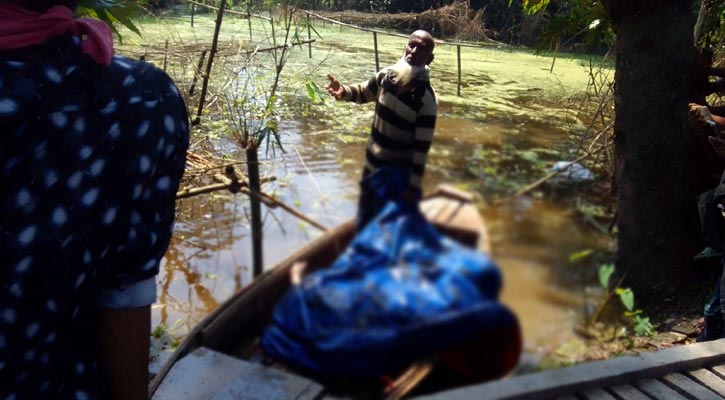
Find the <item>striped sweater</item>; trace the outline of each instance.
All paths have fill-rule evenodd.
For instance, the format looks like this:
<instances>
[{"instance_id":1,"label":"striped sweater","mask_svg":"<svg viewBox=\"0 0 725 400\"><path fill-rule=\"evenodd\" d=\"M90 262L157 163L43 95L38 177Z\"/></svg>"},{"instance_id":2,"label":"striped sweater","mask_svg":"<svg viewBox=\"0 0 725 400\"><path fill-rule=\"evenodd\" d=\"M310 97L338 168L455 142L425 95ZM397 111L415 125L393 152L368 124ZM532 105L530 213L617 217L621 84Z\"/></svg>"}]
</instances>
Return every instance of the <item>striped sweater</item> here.
<instances>
[{"instance_id":1,"label":"striped sweater","mask_svg":"<svg viewBox=\"0 0 725 400\"><path fill-rule=\"evenodd\" d=\"M366 82L348 86L343 86L345 93L342 99L362 104L375 99L376 105L370 136L366 146L366 162L363 174L363 178L377 169L387 165L403 166L411 172L409 187L420 192L428 152L432 142L438 107L436 95L430 84L427 68L419 73L411 83L413 89L398 95L386 89L385 80L387 67L377 73L375 77Z\"/></svg>"}]
</instances>

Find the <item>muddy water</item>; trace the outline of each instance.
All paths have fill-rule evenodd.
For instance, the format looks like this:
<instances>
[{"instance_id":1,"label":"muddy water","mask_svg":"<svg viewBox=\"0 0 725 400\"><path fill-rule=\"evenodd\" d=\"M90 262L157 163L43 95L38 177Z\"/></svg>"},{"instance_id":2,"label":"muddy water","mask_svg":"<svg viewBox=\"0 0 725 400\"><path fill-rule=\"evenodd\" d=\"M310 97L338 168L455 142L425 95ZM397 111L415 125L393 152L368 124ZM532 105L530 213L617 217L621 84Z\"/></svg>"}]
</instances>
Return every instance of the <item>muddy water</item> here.
<instances>
[{"instance_id":1,"label":"muddy water","mask_svg":"<svg viewBox=\"0 0 725 400\"><path fill-rule=\"evenodd\" d=\"M524 197L494 205L486 204L497 190L505 190L492 179L480 179L480 157L497 157L504 160L493 166L501 176L516 177L522 182L531 182L545 173L514 154L514 150L530 149L543 164L555 161L545 150L560 145L566 133L554 123L523 121L513 118L492 119L487 121L456 117L452 106L442 103L433 149L429 159L425 185L429 189L442 182L454 183L475 193L492 237L493 257L503 272L505 285L501 299L516 312L522 322L527 353L535 358L556 348L558 344L572 335L572 328L583 319L585 287L595 285L590 267L572 266L568 260L569 254L586 249L598 249L606 246L606 239L574 221L572 212L554 203L534 197ZM182 201L174 238L159 275L159 301L154 307L154 325L165 323L173 335L183 335L217 306L251 280L251 247L248 222L248 198L219 192L211 197L202 196ZM355 215L357 181L363 164L364 132L349 136L314 121L284 121L281 126L283 144L286 152L267 156L263 165L263 175L275 176L277 180L264 186L264 190L326 226L333 226ZM264 209L264 254L266 266L271 266L319 234L317 230L281 210ZM221 143L222 147L233 149L233 145Z\"/></svg>"}]
</instances>

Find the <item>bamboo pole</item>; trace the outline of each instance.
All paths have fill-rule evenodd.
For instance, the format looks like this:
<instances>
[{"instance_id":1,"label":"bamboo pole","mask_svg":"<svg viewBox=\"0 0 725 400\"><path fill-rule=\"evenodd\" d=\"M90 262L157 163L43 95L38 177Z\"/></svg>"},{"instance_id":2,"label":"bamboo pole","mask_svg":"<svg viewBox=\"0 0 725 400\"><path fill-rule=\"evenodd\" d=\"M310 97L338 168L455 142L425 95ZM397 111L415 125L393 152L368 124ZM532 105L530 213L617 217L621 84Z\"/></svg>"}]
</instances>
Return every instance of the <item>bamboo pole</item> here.
<instances>
[{"instance_id":1,"label":"bamboo pole","mask_svg":"<svg viewBox=\"0 0 725 400\"><path fill-rule=\"evenodd\" d=\"M230 189L230 185L226 183L217 183L201 187L193 188L184 188L180 190L176 193L176 199L181 199L188 198L203 194L226 189Z\"/></svg>"},{"instance_id":2,"label":"bamboo pole","mask_svg":"<svg viewBox=\"0 0 725 400\"><path fill-rule=\"evenodd\" d=\"M376 32L382 35L398 37L409 39L409 35L393 33L385 31L361 27L356 25L345 23L329 18L320 15L313 12L309 12L312 17L328 22L339 25L342 30L342 26L362 31L371 32ZM476 48L486 48L490 46L468 43L450 43L439 39L435 39L436 46L443 45L455 45L463 47ZM501 46L510 47L510 45L487 38L486 37L486 42Z\"/></svg>"},{"instance_id":3,"label":"bamboo pole","mask_svg":"<svg viewBox=\"0 0 725 400\"><path fill-rule=\"evenodd\" d=\"M189 90L189 96L192 96L194 92L196 83L198 79L198 76L203 66L203 64L207 51L208 50L203 50L199 59L196 70L194 71L194 75Z\"/></svg>"},{"instance_id":4,"label":"bamboo pole","mask_svg":"<svg viewBox=\"0 0 725 400\"><path fill-rule=\"evenodd\" d=\"M165 73L167 68L168 50L168 44L169 46L168 38L165 42L164 54L162 70L163 70Z\"/></svg>"},{"instance_id":5,"label":"bamboo pole","mask_svg":"<svg viewBox=\"0 0 725 400\"><path fill-rule=\"evenodd\" d=\"M392 33L384 31L367 28L359 27L359 26L342 22L322 16L318 14L307 11L310 15L321 20L329 22L333 24L339 25L342 30L342 27L347 27L358 30L369 32L377 32L384 35L406 38L410 37L408 35Z\"/></svg>"},{"instance_id":6,"label":"bamboo pole","mask_svg":"<svg viewBox=\"0 0 725 400\"><path fill-rule=\"evenodd\" d=\"M309 58L312 58L312 51L311 32L311 23L310 16L309 12L306 13L307 25L308 41L310 41L308 45L308 48Z\"/></svg>"},{"instance_id":7,"label":"bamboo pole","mask_svg":"<svg viewBox=\"0 0 725 400\"><path fill-rule=\"evenodd\" d=\"M217 11L219 10L219 8L207 5L196 1L190 0L184 0L187 2L202 7L212 10ZM226 10L223 12L230 14L242 16L246 16L247 14L248 13L231 10ZM250 15L256 18L268 20L270 18L260 15L256 14L252 14Z\"/></svg>"},{"instance_id":8,"label":"bamboo pole","mask_svg":"<svg viewBox=\"0 0 725 400\"><path fill-rule=\"evenodd\" d=\"M373 32L374 45L375 57L375 70L376 72L380 70L379 63L378 45L377 36L377 32Z\"/></svg>"},{"instance_id":9,"label":"bamboo pole","mask_svg":"<svg viewBox=\"0 0 725 400\"><path fill-rule=\"evenodd\" d=\"M183 199L193 197L199 195L227 189L233 193L241 193L251 197L255 197L269 208L280 208L300 219L306 222L312 226L322 231L326 231L330 229L308 216L268 194L264 192L254 192L249 189L238 182L235 182L220 174L216 174L214 178L218 183L196 188L183 188L176 193L176 199Z\"/></svg>"},{"instance_id":10,"label":"bamboo pole","mask_svg":"<svg viewBox=\"0 0 725 400\"><path fill-rule=\"evenodd\" d=\"M575 159L565 166L558 170L552 172L516 192L512 197L518 197L528 193L541 185L555 176L563 172L568 170L571 166L580 161L590 156L594 153L587 153Z\"/></svg>"},{"instance_id":11,"label":"bamboo pole","mask_svg":"<svg viewBox=\"0 0 725 400\"><path fill-rule=\"evenodd\" d=\"M461 88L461 49L460 45L456 45L457 51L457 67L458 71L457 88L457 96L460 96Z\"/></svg>"},{"instance_id":12,"label":"bamboo pole","mask_svg":"<svg viewBox=\"0 0 725 400\"><path fill-rule=\"evenodd\" d=\"M208 82L210 78L214 58L217 51L218 43L218 39L222 23L226 1L227 0L222 0L218 9L213 37L212 46L210 52L206 70L203 80L200 98L196 118L192 121L192 125L198 125L204 108L204 103L208 87Z\"/></svg>"},{"instance_id":13,"label":"bamboo pole","mask_svg":"<svg viewBox=\"0 0 725 400\"><path fill-rule=\"evenodd\" d=\"M260 200L258 196L250 196L251 219L253 264L253 277L259 276L263 271L264 262L263 259L263 231ZM261 185L259 180L258 157L256 146L247 146L246 151L249 183L250 191L258 193L261 192Z\"/></svg>"},{"instance_id":14,"label":"bamboo pole","mask_svg":"<svg viewBox=\"0 0 725 400\"><path fill-rule=\"evenodd\" d=\"M557 59L557 57L560 46L561 41L560 38L557 38L557 42L556 43L553 57L552 62L550 69L550 73L553 73L554 66Z\"/></svg>"},{"instance_id":15,"label":"bamboo pole","mask_svg":"<svg viewBox=\"0 0 725 400\"><path fill-rule=\"evenodd\" d=\"M271 27L272 35L272 43L275 47L276 45L276 38L274 22L273 17L272 10L270 7L269 11L269 15L270 15L269 19Z\"/></svg>"},{"instance_id":16,"label":"bamboo pole","mask_svg":"<svg viewBox=\"0 0 725 400\"><path fill-rule=\"evenodd\" d=\"M250 43L253 39L252 34L251 11L251 7L250 3L247 3L247 14L249 33L249 35Z\"/></svg>"},{"instance_id":17,"label":"bamboo pole","mask_svg":"<svg viewBox=\"0 0 725 400\"><path fill-rule=\"evenodd\" d=\"M596 149L577 158L572 161L567 165L558 170L552 172L532 183L521 189L512 195L499 201L495 202L495 205L498 205L510 200L521 196L526 194L540 186L555 176L563 172L568 170L571 166L601 151L608 146L605 144Z\"/></svg>"},{"instance_id":18,"label":"bamboo pole","mask_svg":"<svg viewBox=\"0 0 725 400\"><path fill-rule=\"evenodd\" d=\"M221 174L214 174L213 178L217 183L212 184L200 187L189 188L189 187L181 189L176 193L176 199L183 199L222 190L228 190L233 193L242 193L249 196L257 195L264 204L271 208L276 208L281 202L270 195L263 192L257 193L253 193L248 189L248 185L244 182L235 181L226 177ZM261 178L260 183L267 183L276 179L272 178Z\"/></svg>"},{"instance_id":19,"label":"bamboo pole","mask_svg":"<svg viewBox=\"0 0 725 400\"><path fill-rule=\"evenodd\" d=\"M283 209L291 214L296 217L323 231L327 231L329 228L326 227L318 222L307 216L289 206L273 197L272 197L265 193L261 192L258 194L263 200L265 199L272 202L277 206ZM254 195L257 193L252 193L249 195Z\"/></svg>"},{"instance_id":20,"label":"bamboo pole","mask_svg":"<svg viewBox=\"0 0 725 400\"><path fill-rule=\"evenodd\" d=\"M256 48L253 50L246 51L242 52L237 53L239 54L250 54L263 52L277 50L290 46L294 47L295 46L300 46L304 44L313 43L317 40L315 39L310 39L312 40L307 40L303 41L295 42L288 45L279 45L272 47L261 49Z\"/></svg>"}]
</instances>

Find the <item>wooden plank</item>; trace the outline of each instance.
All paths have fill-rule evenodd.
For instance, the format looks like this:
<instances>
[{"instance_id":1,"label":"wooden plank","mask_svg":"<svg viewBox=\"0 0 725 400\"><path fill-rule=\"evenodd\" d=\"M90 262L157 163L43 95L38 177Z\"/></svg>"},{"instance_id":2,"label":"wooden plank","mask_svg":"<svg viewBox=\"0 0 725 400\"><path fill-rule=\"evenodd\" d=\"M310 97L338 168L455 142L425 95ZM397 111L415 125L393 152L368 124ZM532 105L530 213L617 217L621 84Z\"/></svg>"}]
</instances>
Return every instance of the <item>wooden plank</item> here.
<instances>
[{"instance_id":1,"label":"wooden plank","mask_svg":"<svg viewBox=\"0 0 725 400\"><path fill-rule=\"evenodd\" d=\"M224 398L235 399L241 398L262 400L313 399L319 397L323 391L323 387L314 381L257 364L238 359L204 348L198 348L175 364L152 398L154 400L172 400L183 399L187 400L218 399Z\"/></svg>"},{"instance_id":2,"label":"wooden plank","mask_svg":"<svg viewBox=\"0 0 725 400\"><path fill-rule=\"evenodd\" d=\"M725 379L725 364L721 364L723 365L719 365L712 367L712 371L718 375L722 378Z\"/></svg>"},{"instance_id":3,"label":"wooden plank","mask_svg":"<svg viewBox=\"0 0 725 400\"><path fill-rule=\"evenodd\" d=\"M648 345L649 344L659 349L671 347L672 344L681 342L688 337L683 334L675 332L664 332L659 334L658 334L648 341Z\"/></svg>"},{"instance_id":4,"label":"wooden plank","mask_svg":"<svg viewBox=\"0 0 725 400\"><path fill-rule=\"evenodd\" d=\"M664 382L669 384L679 390L680 392L701 400L722 400L723 398L712 391L701 385L681 373L666 374L662 379Z\"/></svg>"},{"instance_id":5,"label":"wooden plank","mask_svg":"<svg viewBox=\"0 0 725 400\"><path fill-rule=\"evenodd\" d=\"M715 374L705 369L698 369L698 370L689 371L689 375L711 390L717 393L721 396L725 396L725 382L722 378Z\"/></svg>"},{"instance_id":6,"label":"wooden plank","mask_svg":"<svg viewBox=\"0 0 725 400\"><path fill-rule=\"evenodd\" d=\"M671 329L674 333L675 332L683 334L687 336L694 336L697 334L697 330L692 324L680 323Z\"/></svg>"},{"instance_id":7,"label":"wooden plank","mask_svg":"<svg viewBox=\"0 0 725 400\"><path fill-rule=\"evenodd\" d=\"M612 388L609 389L622 399L625 400L652 400L642 392L634 386L627 384L610 387Z\"/></svg>"},{"instance_id":8,"label":"wooden plank","mask_svg":"<svg viewBox=\"0 0 725 400\"><path fill-rule=\"evenodd\" d=\"M725 338L715 341L679 346L667 349L643 353L633 356L625 356L602 361L586 363L570 367L521 376L510 379L458 388L431 394L422 398L447 400L462 399L517 399L550 398L592 388L613 386L662 375L673 372L701 368L715 364L725 363Z\"/></svg>"},{"instance_id":9,"label":"wooden plank","mask_svg":"<svg viewBox=\"0 0 725 400\"><path fill-rule=\"evenodd\" d=\"M667 386L663 383L657 380L653 379L646 379L635 383L642 391L648 394L654 398L660 400L688 400L687 398L679 394L674 390Z\"/></svg>"},{"instance_id":10,"label":"wooden plank","mask_svg":"<svg viewBox=\"0 0 725 400\"><path fill-rule=\"evenodd\" d=\"M601 388L594 389L590 389L582 392L583 397L588 400L616 400L616 398L610 394L605 390Z\"/></svg>"},{"instance_id":11,"label":"wooden plank","mask_svg":"<svg viewBox=\"0 0 725 400\"><path fill-rule=\"evenodd\" d=\"M437 217L447 205L447 203L439 200L441 199L431 199L426 201L421 201L420 206L421 212L425 215L428 220L432 222L436 220Z\"/></svg>"}]
</instances>

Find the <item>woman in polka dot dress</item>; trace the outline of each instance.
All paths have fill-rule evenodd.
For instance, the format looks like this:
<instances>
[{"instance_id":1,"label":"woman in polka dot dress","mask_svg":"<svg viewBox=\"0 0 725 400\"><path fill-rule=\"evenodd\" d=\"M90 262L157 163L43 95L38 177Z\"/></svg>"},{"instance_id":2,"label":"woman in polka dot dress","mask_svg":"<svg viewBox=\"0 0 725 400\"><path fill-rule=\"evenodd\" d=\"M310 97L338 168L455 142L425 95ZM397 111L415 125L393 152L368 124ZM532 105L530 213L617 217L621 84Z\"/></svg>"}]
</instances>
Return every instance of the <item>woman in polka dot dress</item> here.
<instances>
[{"instance_id":1,"label":"woman in polka dot dress","mask_svg":"<svg viewBox=\"0 0 725 400\"><path fill-rule=\"evenodd\" d=\"M101 21L72 19L72 4L62 0L0 1L0 399L47 399L146 398L150 307L155 300L155 276L171 237L176 193L184 168L188 137L188 118L185 104L168 76L149 64L114 55L110 30Z\"/></svg>"}]
</instances>

